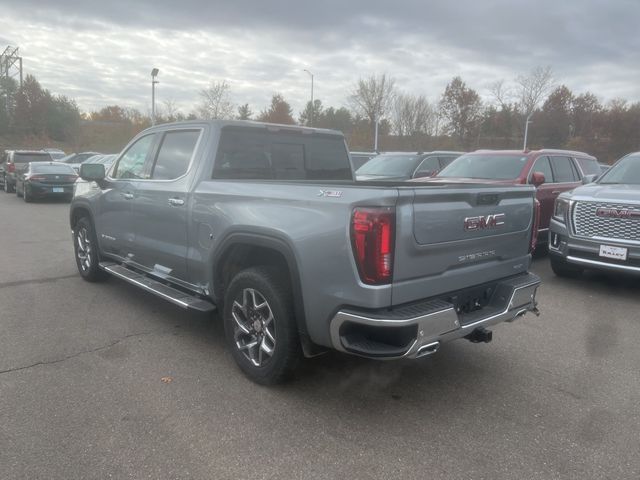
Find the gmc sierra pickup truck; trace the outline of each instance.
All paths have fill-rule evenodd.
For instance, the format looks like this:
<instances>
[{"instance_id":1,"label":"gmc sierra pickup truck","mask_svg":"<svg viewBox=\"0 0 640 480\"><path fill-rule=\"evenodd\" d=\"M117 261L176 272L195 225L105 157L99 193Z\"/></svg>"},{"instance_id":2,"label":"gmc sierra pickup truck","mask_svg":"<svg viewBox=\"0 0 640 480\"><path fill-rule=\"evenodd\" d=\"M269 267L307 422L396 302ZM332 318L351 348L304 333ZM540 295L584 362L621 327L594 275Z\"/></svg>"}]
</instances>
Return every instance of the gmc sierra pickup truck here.
<instances>
[{"instance_id":1,"label":"gmc sierra pickup truck","mask_svg":"<svg viewBox=\"0 0 640 480\"><path fill-rule=\"evenodd\" d=\"M107 173L101 164L81 164L80 175L85 181L95 182L96 188L80 189L69 209L77 268L86 281L100 281L111 274L184 308L206 312L219 310L224 324L227 343L242 372L258 383L270 384L286 378L302 355L312 356L330 349L376 359L416 358L435 353L443 342L464 337L475 342L491 340L491 333L486 327L537 311L535 297L540 278L528 272L535 235L536 208L533 186L492 185L454 182L432 186L404 183L356 182L343 136L337 131L236 121L166 123L143 131L128 144Z\"/></svg>"}]
</instances>

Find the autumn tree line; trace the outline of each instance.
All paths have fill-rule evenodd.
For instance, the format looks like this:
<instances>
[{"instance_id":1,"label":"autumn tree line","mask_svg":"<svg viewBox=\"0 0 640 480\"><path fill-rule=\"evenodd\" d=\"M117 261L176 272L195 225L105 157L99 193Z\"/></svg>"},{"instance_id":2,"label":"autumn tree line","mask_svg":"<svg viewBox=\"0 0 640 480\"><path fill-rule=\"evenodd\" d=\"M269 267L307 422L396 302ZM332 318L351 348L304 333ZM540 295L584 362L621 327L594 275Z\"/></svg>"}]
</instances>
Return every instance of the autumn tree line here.
<instances>
[{"instance_id":1,"label":"autumn tree line","mask_svg":"<svg viewBox=\"0 0 640 480\"><path fill-rule=\"evenodd\" d=\"M574 94L567 85L557 82L550 68L537 67L526 74L486 86L482 96L460 77L453 77L435 103L425 96L404 92L393 77L384 74L358 79L340 107L327 106L319 99L307 103L304 110L296 114L282 94L274 93L269 104L257 112L248 103L237 105L232 102L232 86L226 81L215 81L198 93L199 100L192 112L183 113L171 99L158 103L156 123L190 119L238 119L303 125L340 130L345 134L351 150L372 151L376 124L378 124L379 150L472 150L480 148L521 149L526 121L530 120L527 146L531 148L565 148L585 151L597 156L601 161L610 162L631 151L640 150L640 102L632 103L618 97L603 104L593 92ZM82 112L73 99L52 93L41 86L34 76L27 75L21 88L12 80L0 79L0 148L37 148L56 145L68 151L91 150L109 152L118 152L132 136L151 125L151 117L134 108L112 105L96 111Z\"/></svg>"}]
</instances>

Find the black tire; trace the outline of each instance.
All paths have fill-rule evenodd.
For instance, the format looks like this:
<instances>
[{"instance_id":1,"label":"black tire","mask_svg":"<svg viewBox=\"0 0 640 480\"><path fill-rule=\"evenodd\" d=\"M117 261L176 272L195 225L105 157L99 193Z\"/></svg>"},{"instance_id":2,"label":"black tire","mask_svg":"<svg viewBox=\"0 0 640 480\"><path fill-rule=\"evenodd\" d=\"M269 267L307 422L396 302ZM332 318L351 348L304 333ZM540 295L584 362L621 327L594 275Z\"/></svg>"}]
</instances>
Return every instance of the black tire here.
<instances>
[{"instance_id":1,"label":"black tire","mask_svg":"<svg viewBox=\"0 0 640 480\"><path fill-rule=\"evenodd\" d=\"M5 178L4 189L5 193L12 193L15 191L15 187L13 187L8 183L6 179Z\"/></svg>"},{"instance_id":2,"label":"black tire","mask_svg":"<svg viewBox=\"0 0 640 480\"><path fill-rule=\"evenodd\" d=\"M27 188L23 186L23 198L26 203L30 203L34 200L33 199L29 193Z\"/></svg>"},{"instance_id":3,"label":"black tire","mask_svg":"<svg viewBox=\"0 0 640 480\"><path fill-rule=\"evenodd\" d=\"M280 383L289 378L299 363L301 356L301 349L296 322L293 311L293 303L289 283L274 267L254 267L240 272L232 280L225 295L224 312L223 317L226 341L237 364L247 377L259 384L268 385ZM262 304L262 299L267 306L255 309L251 306ZM272 322L265 322L264 318L269 316L271 311ZM255 341L257 345L251 348L240 348L251 344ZM263 348L268 349L273 346L270 356ZM251 290L258 294L251 298ZM234 313L240 321L235 322ZM259 360L259 366L254 362ZM239 308L244 305L245 309ZM246 294L248 299L244 300Z\"/></svg>"},{"instance_id":4,"label":"black tire","mask_svg":"<svg viewBox=\"0 0 640 480\"><path fill-rule=\"evenodd\" d=\"M564 260L553 255L550 258L551 267L555 275L560 277L569 278L578 278L583 275L584 270L582 267L576 266L568 263Z\"/></svg>"},{"instance_id":5,"label":"black tire","mask_svg":"<svg viewBox=\"0 0 640 480\"><path fill-rule=\"evenodd\" d=\"M91 220L86 217L81 217L76 223L73 230L74 252L76 262L78 270L83 279L90 282L99 282L108 279L108 274L99 268L99 256L98 245L94 229Z\"/></svg>"},{"instance_id":6,"label":"black tire","mask_svg":"<svg viewBox=\"0 0 640 480\"><path fill-rule=\"evenodd\" d=\"M16 196L19 197L19 198L24 196L24 186L23 184L23 189L22 193L17 187L17 183L16 185L16 190L15 188Z\"/></svg>"}]
</instances>

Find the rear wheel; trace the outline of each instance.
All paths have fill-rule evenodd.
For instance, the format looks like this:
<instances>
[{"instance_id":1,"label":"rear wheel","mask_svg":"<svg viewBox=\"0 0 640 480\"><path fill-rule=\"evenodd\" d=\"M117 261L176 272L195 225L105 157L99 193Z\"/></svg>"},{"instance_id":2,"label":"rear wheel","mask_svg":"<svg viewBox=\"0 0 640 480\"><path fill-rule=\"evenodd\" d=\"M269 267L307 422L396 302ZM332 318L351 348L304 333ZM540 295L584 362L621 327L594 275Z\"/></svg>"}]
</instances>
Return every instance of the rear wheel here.
<instances>
[{"instance_id":1,"label":"rear wheel","mask_svg":"<svg viewBox=\"0 0 640 480\"><path fill-rule=\"evenodd\" d=\"M268 267L255 267L240 272L233 279L225 295L224 322L226 340L236 362L244 373L252 380L261 384L273 384L282 382L291 374L297 365L301 356L301 351L293 309L289 283L276 269Z\"/></svg>"},{"instance_id":2,"label":"rear wheel","mask_svg":"<svg viewBox=\"0 0 640 480\"><path fill-rule=\"evenodd\" d=\"M28 203L32 202L32 198L31 195L26 187L26 186L23 185L23 197L24 201Z\"/></svg>"},{"instance_id":3,"label":"rear wheel","mask_svg":"<svg viewBox=\"0 0 640 480\"><path fill-rule=\"evenodd\" d=\"M24 188L24 184L23 186L23 190L18 189L17 184L16 185L16 196L19 197L23 197Z\"/></svg>"},{"instance_id":4,"label":"rear wheel","mask_svg":"<svg viewBox=\"0 0 640 480\"><path fill-rule=\"evenodd\" d=\"M555 256L551 256L550 259L551 267L555 275L560 277L571 278L579 278L585 270L581 267L570 264L564 260Z\"/></svg>"},{"instance_id":5,"label":"rear wheel","mask_svg":"<svg viewBox=\"0 0 640 480\"><path fill-rule=\"evenodd\" d=\"M99 262L98 245L92 223L87 217L81 217L75 225L73 234L74 240L74 249L76 262L78 270L84 280L91 282L96 282L103 281L108 278L108 274L99 268Z\"/></svg>"},{"instance_id":6,"label":"rear wheel","mask_svg":"<svg viewBox=\"0 0 640 480\"><path fill-rule=\"evenodd\" d=\"M5 193L12 193L14 192L14 188L9 184L6 178L5 177L4 189Z\"/></svg>"}]
</instances>

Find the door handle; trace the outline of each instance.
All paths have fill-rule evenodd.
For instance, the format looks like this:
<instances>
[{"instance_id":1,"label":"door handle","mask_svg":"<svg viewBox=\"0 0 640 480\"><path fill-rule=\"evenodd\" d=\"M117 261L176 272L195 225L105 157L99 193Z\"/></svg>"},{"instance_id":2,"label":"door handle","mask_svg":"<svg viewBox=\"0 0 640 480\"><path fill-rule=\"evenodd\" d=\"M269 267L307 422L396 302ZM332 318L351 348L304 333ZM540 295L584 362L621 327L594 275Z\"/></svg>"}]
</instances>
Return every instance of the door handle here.
<instances>
[{"instance_id":1,"label":"door handle","mask_svg":"<svg viewBox=\"0 0 640 480\"><path fill-rule=\"evenodd\" d=\"M134 195L132 193L128 192L122 194L125 199L130 200L134 198Z\"/></svg>"},{"instance_id":2,"label":"door handle","mask_svg":"<svg viewBox=\"0 0 640 480\"><path fill-rule=\"evenodd\" d=\"M183 206L184 204L184 200L179 198L169 198L168 203L172 206Z\"/></svg>"}]
</instances>

